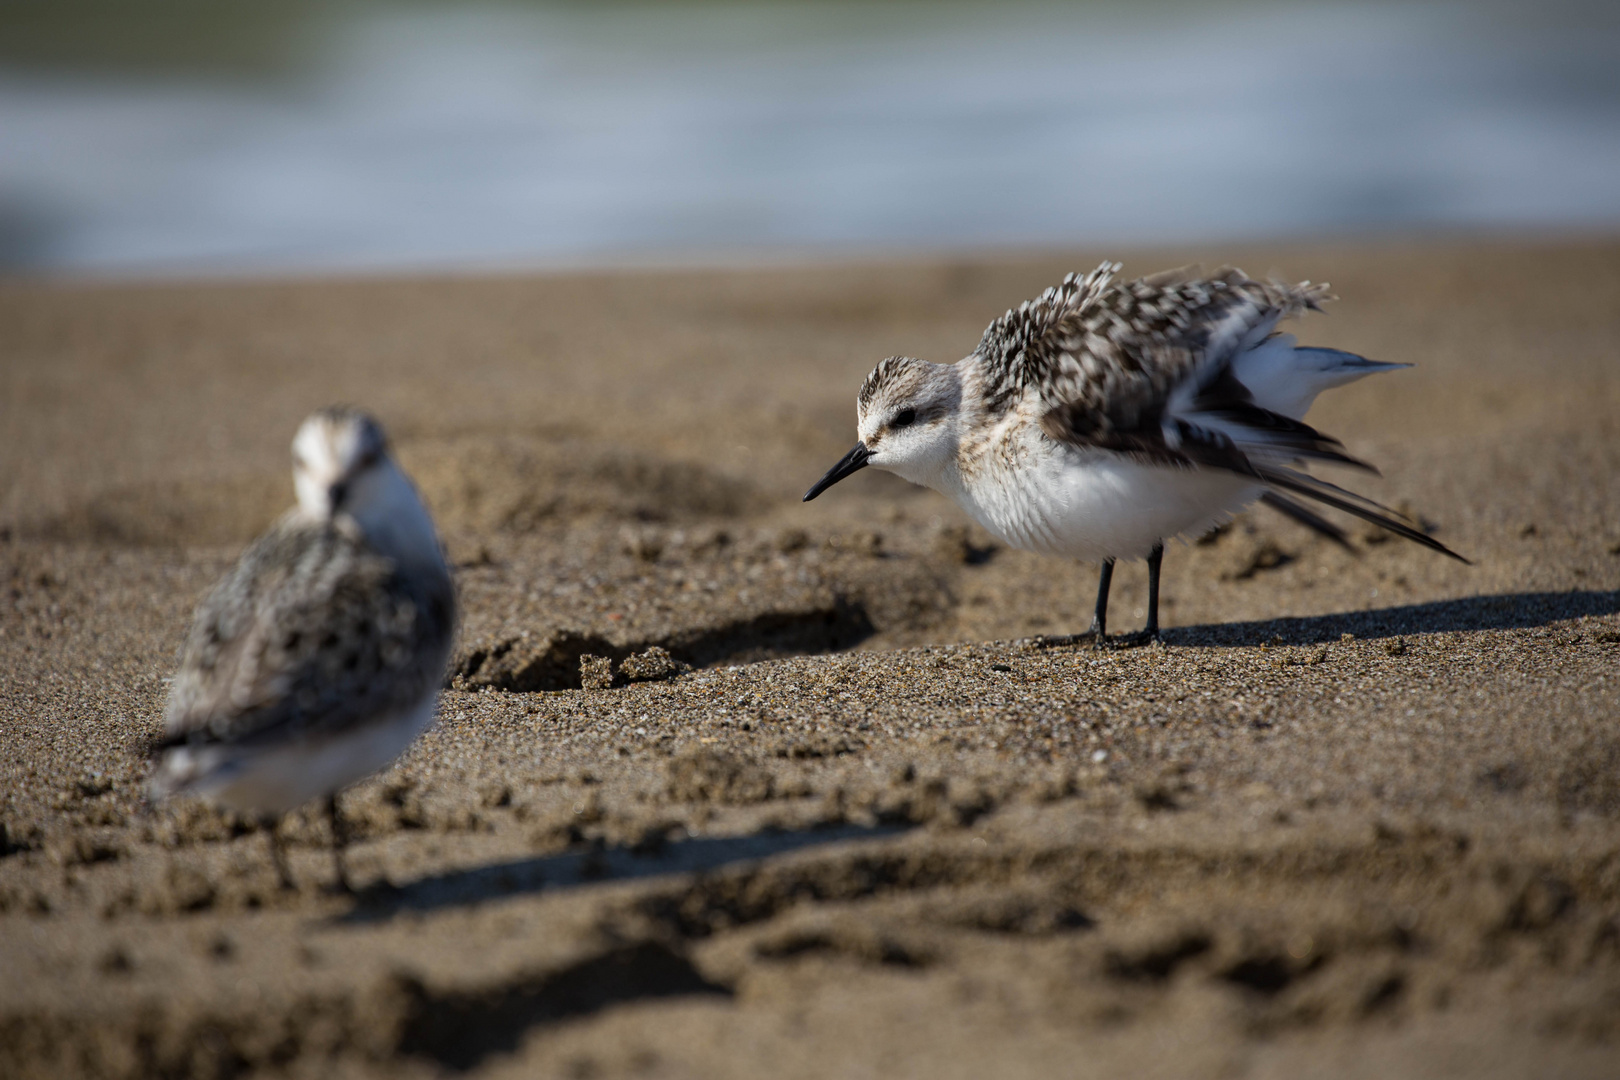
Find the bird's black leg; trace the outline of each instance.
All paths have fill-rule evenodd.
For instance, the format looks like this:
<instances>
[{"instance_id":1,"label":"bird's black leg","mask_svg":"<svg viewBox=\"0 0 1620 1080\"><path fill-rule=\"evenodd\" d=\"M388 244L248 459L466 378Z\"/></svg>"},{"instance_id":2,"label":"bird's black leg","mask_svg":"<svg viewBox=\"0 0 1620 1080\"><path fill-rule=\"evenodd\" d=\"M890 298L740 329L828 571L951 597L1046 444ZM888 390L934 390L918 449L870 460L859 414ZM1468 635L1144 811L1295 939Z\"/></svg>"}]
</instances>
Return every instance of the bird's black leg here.
<instances>
[{"instance_id":1,"label":"bird's black leg","mask_svg":"<svg viewBox=\"0 0 1620 1080\"><path fill-rule=\"evenodd\" d=\"M261 830L265 832L272 864L277 874L279 885L283 890L292 890L296 888L285 859L285 855L279 840L278 831L280 820L280 815L261 819L259 825Z\"/></svg>"},{"instance_id":2,"label":"bird's black leg","mask_svg":"<svg viewBox=\"0 0 1620 1080\"><path fill-rule=\"evenodd\" d=\"M1155 544L1147 560L1149 576L1148 614L1144 634L1148 641L1159 640L1159 599L1161 566L1164 549L1162 542Z\"/></svg>"},{"instance_id":3,"label":"bird's black leg","mask_svg":"<svg viewBox=\"0 0 1620 1080\"><path fill-rule=\"evenodd\" d=\"M1131 635L1128 640L1130 644L1149 644L1160 639L1158 616L1161 563L1163 555L1163 542L1154 545L1147 559L1149 579L1148 586L1148 610L1146 627L1140 633Z\"/></svg>"},{"instance_id":4,"label":"bird's black leg","mask_svg":"<svg viewBox=\"0 0 1620 1080\"><path fill-rule=\"evenodd\" d=\"M332 845L335 879L335 891L346 894L353 892L345 868L344 851L348 839L346 825L339 809L337 793L328 794L326 808L332 834Z\"/></svg>"},{"instance_id":5,"label":"bird's black leg","mask_svg":"<svg viewBox=\"0 0 1620 1080\"><path fill-rule=\"evenodd\" d=\"M1090 628L1094 646L1100 648L1106 644L1106 629L1108 601L1114 564L1114 560L1110 558L1103 561L1100 569L1098 591L1093 621Z\"/></svg>"}]
</instances>

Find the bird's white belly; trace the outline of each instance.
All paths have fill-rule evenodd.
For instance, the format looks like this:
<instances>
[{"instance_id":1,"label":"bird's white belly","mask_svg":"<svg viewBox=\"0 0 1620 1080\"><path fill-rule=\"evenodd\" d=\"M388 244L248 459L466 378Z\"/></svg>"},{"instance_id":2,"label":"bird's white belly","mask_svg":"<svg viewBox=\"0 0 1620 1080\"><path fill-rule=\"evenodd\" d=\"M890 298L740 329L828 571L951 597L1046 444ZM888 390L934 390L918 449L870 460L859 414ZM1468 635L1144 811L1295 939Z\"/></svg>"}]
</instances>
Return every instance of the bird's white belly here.
<instances>
[{"instance_id":1,"label":"bird's white belly","mask_svg":"<svg viewBox=\"0 0 1620 1080\"><path fill-rule=\"evenodd\" d=\"M248 813L278 814L345 787L390 765L432 721L438 696L435 691L412 711L377 720L330 737L251 747L209 747L196 752L180 747L172 753L196 753L194 777L184 789L225 807Z\"/></svg>"},{"instance_id":2,"label":"bird's white belly","mask_svg":"<svg viewBox=\"0 0 1620 1080\"><path fill-rule=\"evenodd\" d=\"M986 474L971 485L961 503L980 523L1014 547L1089 561L1146 557L1155 544L1181 535L1202 533L1256 499L1264 488L1239 476L1212 470L1155 466L1116 455L1061 450L1024 463L1014 471Z\"/></svg>"}]
</instances>

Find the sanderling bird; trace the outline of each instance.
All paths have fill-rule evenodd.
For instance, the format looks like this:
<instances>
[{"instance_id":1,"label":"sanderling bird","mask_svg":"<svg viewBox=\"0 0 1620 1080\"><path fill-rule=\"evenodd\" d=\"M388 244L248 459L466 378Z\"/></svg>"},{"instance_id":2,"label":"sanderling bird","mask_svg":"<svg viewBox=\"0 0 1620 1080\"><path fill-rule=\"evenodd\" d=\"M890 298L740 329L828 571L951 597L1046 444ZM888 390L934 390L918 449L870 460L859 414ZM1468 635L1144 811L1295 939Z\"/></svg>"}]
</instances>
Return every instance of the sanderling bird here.
<instances>
[{"instance_id":1,"label":"sanderling bird","mask_svg":"<svg viewBox=\"0 0 1620 1080\"><path fill-rule=\"evenodd\" d=\"M342 788L392 763L432 721L456 619L454 589L431 518L412 483L392 459L384 433L374 418L356 410L337 408L315 413L302 424L292 444L297 505L252 546L197 610L170 692L161 757L149 789L154 799L186 792L271 822L270 850L283 886L292 884L275 838L274 820L297 806L323 796L331 823L337 887L349 891L342 853L346 837L336 798Z\"/></svg>"},{"instance_id":2,"label":"sanderling bird","mask_svg":"<svg viewBox=\"0 0 1620 1080\"><path fill-rule=\"evenodd\" d=\"M1206 532L1257 499L1347 547L1345 532L1290 496L1300 495L1354 515L1453 558L1467 561L1379 504L1300 470L1303 461L1333 462L1377 472L1301 420L1319 393L1376 372L1410 366L1377 362L1339 350L1298 346L1276 324L1331 299L1324 285L1259 282L1230 267L1206 277L1189 267L1122 284L1113 281L1120 264L1108 262L1085 276L1076 275L992 322L973 354L951 366L898 356L883 360L866 378L857 397L859 443L804 495L805 502L869 464L950 496L984 527L1013 547L1102 563L1091 636L1098 646L1106 642L1107 603L1115 559L1146 557L1149 570L1148 617L1138 642L1158 639L1158 590L1164 541Z\"/></svg>"}]
</instances>

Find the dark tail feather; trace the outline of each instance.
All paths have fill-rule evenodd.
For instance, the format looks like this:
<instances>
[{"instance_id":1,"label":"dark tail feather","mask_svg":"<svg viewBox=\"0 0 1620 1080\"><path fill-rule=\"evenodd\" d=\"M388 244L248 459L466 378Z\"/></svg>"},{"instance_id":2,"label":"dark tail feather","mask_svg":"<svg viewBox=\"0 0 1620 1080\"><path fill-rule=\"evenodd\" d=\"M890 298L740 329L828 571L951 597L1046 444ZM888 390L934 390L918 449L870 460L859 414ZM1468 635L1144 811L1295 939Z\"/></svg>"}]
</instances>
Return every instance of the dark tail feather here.
<instances>
[{"instance_id":1,"label":"dark tail feather","mask_svg":"<svg viewBox=\"0 0 1620 1080\"><path fill-rule=\"evenodd\" d=\"M1259 466L1255 471L1266 483L1310 498L1368 521L1396 534L1469 565L1473 563L1429 536L1392 516L1394 511L1364 497L1312 476L1290 469L1274 466Z\"/></svg>"},{"instance_id":2,"label":"dark tail feather","mask_svg":"<svg viewBox=\"0 0 1620 1080\"><path fill-rule=\"evenodd\" d=\"M1348 454L1341 443L1306 424L1250 404L1235 404L1208 411L1213 415L1269 437L1253 441L1245 440L1240 432L1233 438L1247 453L1268 452L1274 455L1282 452L1307 458L1343 464L1377 475L1379 471L1371 464Z\"/></svg>"},{"instance_id":3,"label":"dark tail feather","mask_svg":"<svg viewBox=\"0 0 1620 1080\"><path fill-rule=\"evenodd\" d=\"M1249 389L1237 379L1228 364L1206 385L1200 389L1189 410L1181 419L1197 424L1199 413L1256 433L1257 439L1245 439L1242 431L1228 431L1229 437L1247 453L1284 454L1343 464L1377 474L1377 469L1368 463L1349 455L1340 441L1299 420L1268 410L1256 404ZM1349 354L1341 354L1349 359L1362 360Z\"/></svg>"},{"instance_id":4,"label":"dark tail feather","mask_svg":"<svg viewBox=\"0 0 1620 1080\"><path fill-rule=\"evenodd\" d=\"M1267 491L1261 497L1262 502L1273 509L1320 534L1350 552L1360 554L1350 542L1346 533L1336 525L1316 514L1305 506L1275 491Z\"/></svg>"}]
</instances>

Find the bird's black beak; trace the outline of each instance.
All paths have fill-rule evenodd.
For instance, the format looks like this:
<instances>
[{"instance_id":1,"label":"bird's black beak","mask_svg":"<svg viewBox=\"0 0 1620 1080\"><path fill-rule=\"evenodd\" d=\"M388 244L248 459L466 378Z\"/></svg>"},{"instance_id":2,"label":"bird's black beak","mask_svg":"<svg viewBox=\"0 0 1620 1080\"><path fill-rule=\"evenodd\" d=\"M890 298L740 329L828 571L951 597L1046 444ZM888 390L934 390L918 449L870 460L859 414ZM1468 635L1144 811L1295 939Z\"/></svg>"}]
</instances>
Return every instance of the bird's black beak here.
<instances>
[{"instance_id":1,"label":"bird's black beak","mask_svg":"<svg viewBox=\"0 0 1620 1080\"><path fill-rule=\"evenodd\" d=\"M328 493L331 507L333 512L341 509L348 496L348 486L346 482L340 481L329 486Z\"/></svg>"},{"instance_id":2,"label":"bird's black beak","mask_svg":"<svg viewBox=\"0 0 1620 1080\"><path fill-rule=\"evenodd\" d=\"M859 444L848 453L819 480L815 483L803 497L803 501L807 502L815 498L829 487L865 467L872 453L864 444Z\"/></svg>"}]
</instances>

